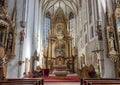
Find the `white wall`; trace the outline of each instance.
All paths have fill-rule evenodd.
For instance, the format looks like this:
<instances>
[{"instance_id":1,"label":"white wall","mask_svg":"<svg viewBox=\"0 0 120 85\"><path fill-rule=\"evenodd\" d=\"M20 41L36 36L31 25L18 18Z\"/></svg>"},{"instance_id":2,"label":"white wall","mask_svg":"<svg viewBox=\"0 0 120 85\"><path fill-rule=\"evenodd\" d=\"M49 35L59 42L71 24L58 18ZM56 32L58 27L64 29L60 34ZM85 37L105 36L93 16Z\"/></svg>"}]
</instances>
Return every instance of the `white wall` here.
<instances>
[{"instance_id":1,"label":"white wall","mask_svg":"<svg viewBox=\"0 0 120 85\"><path fill-rule=\"evenodd\" d=\"M26 58L30 59L31 56L33 56L34 49L32 49L33 47L33 42L34 44L33 39L34 41L33 37L34 39L33 35L34 29L33 31L34 27L34 0L26 0L28 5L25 7L29 7L28 8L25 13L25 18L27 19L23 19L26 21L26 27L24 28L22 28L20 23L22 20L23 5L23 1L25 0L17 0L17 32L16 43L15 56L16 54L15 59L11 60L8 64L7 73L7 77L12 78L19 77L23 77L23 73L25 70L25 63L24 63L20 66L18 65L18 61L20 60L25 61L25 57ZM10 12L11 15L14 5L14 1L16 0L8 0L9 2L8 1L9 5L8 3L8 9ZM20 31L23 30L24 29L25 33L24 42L23 40L22 45L20 45ZM21 51L20 49L21 47Z\"/></svg>"},{"instance_id":2,"label":"white wall","mask_svg":"<svg viewBox=\"0 0 120 85\"><path fill-rule=\"evenodd\" d=\"M16 45L15 52L15 59L13 59L10 61L9 62L7 68L8 66L7 71L7 77L14 77L12 78L17 77L19 76L19 75L18 71L19 73L18 68L19 54L19 50L20 44L19 39L20 35L19 37L20 30L23 28L20 27L20 23L22 16L22 4L23 0L17 0L17 22L16 20L17 24L17 33L16 40L17 38L16 43L15 47ZM8 0L8 9L11 16L12 14L12 13L14 5L15 0Z\"/></svg>"}]
</instances>

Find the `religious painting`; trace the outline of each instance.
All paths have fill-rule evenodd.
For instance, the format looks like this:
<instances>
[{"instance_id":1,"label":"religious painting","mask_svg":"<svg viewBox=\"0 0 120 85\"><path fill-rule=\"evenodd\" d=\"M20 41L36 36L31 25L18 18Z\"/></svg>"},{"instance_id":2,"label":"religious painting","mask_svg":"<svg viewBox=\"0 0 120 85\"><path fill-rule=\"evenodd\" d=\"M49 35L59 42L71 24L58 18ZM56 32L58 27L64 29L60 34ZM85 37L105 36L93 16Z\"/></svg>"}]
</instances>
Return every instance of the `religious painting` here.
<instances>
[{"instance_id":1,"label":"religious painting","mask_svg":"<svg viewBox=\"0 0 120 85\"><path fill-rule=\"evenodd\" d=\"M56 42L55 55L56 57L60 56L64 57L65 55L65 45L63 41L59 41L57 42Z\"/></svg>"},{"instance_id":2,"label":"religious painting","mask_svg":"<svg viewBox=\"0 0 120 85\"><path fill-rule=\"evenodd\" d=\"M57 27L57 34L63 34L63 31L61 26L59 24Z\"/></svg>"},{"instance_id":3,"label":"religious painting","mask_svg":"<svg viewBox=\"0 0 120 85\"><path fill-rule=\"evenodd\" d=\"M15 54L15 46L16 38L16 34L14 29L10 29L8 33L7 32L6 43L5 47L6 53L6 54L9 60L14 58L15 56L14 52Z\"/></svg>"}]
</instances>

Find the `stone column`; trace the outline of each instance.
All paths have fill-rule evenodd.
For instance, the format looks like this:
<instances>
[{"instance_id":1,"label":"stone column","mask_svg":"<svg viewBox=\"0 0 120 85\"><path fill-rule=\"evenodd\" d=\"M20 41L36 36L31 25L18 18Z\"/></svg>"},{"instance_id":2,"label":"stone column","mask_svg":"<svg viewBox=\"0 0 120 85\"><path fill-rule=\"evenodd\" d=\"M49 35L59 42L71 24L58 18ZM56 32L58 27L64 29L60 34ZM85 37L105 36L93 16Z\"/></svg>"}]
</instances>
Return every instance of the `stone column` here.
<instances>
[{"instance_id":1,"label":"stone column","mask_svg":"<svg viewBox=\"0 0 120 85\"><path fill-rule=\"evenodd\" d=\"M49 37L48 40L48 57L51 57L51 39ZM51 29L49 29L48 33L48 37L51 35Z\"/></svg>"},{"instance_id":2,"label":"stone column","mask_svg":"<svg viewBox=\"0 0 120 85\"><path fill-rule=\"evenodd\" d=\"M52 29L51 27L52 31L51 29L51 34L55 33L54 32L54 15L51 15L51 23L52 27L51 25Z\"/></svg>"},{"instance_id":3,"label":"stone column","mask_svg":"<svg viewBox=\"0 0 120 85\"><path fill-rule=\"evenodd\" d=\"M69 48L70 50L69 49L70 57L72 57L72 40L70 40L69 43Z\"/></svg>"},{"instance_id":4,"label":"stone column","mask_svg":"<svg viewBox=\"0 0 120 85\"><path fill-rule=\"evenodd\" d=\"M69 22L69 15L67 15L67 31L70 31Z\"/></svg>"}]
</instances>

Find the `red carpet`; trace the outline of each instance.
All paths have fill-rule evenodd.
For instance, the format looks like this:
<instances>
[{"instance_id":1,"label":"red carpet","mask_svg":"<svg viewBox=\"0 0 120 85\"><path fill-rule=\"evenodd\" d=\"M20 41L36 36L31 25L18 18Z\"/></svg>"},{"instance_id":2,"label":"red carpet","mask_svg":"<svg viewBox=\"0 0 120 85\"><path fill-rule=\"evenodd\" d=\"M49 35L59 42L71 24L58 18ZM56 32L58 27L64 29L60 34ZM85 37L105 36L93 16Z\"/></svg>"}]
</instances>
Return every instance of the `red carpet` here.
<instances>
[{"instance_id":1,"label":"red carpet","mask_svg":"<svg viewBox=\"0 0 120 85\"><path fill-rule=\"evenodd\" d=\"M79 76L68 76L64 78L60 78L55 76L47 76L49 77L44 77L44 81L47 82L80 82L80 80Z\"/></svg>"}]
</instances>

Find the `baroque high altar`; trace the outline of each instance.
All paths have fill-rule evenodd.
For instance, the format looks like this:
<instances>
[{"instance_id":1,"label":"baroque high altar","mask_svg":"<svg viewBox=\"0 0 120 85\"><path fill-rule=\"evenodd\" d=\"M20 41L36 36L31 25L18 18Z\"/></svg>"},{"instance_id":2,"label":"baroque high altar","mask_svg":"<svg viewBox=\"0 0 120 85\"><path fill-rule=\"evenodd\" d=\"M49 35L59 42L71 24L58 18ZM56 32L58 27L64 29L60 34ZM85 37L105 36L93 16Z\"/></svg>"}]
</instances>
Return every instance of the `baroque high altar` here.
<instances>
[{"instance_id":1,"label":"baroque high altar","mask_svg":"<svg viewBox=\"0 0 120 85\"><path fill-rule=\"evenodd\" d=\"M70 29L69 28L69 21L68 17L70 16L65 16L63 10L60 8L59 7L55 15L53 15L51 21L52 19L52 27L53 28L49 29L48 34L48 44L47 48L44 48L44 66L52 71L54 69L54 65L61 66L66 66L66 67L70 72L74 72L76 68L77 65L74 64L78 62L74 62L76 61L76 49L73 49L72 46L72 34Z\"/></svg>"}]
</instances>

